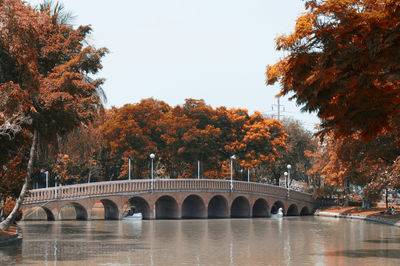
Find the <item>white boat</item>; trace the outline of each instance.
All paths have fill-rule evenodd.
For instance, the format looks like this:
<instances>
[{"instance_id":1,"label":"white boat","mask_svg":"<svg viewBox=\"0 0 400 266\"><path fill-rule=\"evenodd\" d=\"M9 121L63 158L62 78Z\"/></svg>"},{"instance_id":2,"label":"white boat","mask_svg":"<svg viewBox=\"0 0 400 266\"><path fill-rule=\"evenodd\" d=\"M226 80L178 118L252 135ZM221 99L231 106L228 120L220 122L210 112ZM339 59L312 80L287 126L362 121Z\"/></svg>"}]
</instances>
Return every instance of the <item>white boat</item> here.
<instances>
[{"instance_id":1,"label":"white boat","mask_svg":"<svg viewBox=\"0 0 400 266\"><path fill-rule=\"evenodd\" d=\"M143 216L142 218L142 213L135 213L132 215L128 215L123 217L122 220L142 220Z\"/></svg>"}]
</instances>

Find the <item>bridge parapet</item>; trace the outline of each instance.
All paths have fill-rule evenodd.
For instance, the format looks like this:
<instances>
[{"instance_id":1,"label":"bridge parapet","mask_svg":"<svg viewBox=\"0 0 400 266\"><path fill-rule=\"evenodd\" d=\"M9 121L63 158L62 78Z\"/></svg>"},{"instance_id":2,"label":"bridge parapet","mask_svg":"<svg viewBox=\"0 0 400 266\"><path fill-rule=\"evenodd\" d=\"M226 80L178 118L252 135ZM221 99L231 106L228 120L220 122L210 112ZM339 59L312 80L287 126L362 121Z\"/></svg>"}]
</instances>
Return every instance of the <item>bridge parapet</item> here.
<instances>
[{"instance_id":1,"label":"bridge parapet","mask_svg":"<svg viewBox=\"0 0 400 266\"><path fill-rule=\"evenodd\" d=\"M205 191L203 192L212 191L231 192L230 184L230 180L192 179L154 179L152 190L152 180L134 180L114 181L72 185L41 189L30 190L29 194L25 199L24 204L36 202L46 201L102 195L111 195L129 193L141 193L168 191ZM287 197L287 189L281 187L270 185L251 182L233 181L233 187L232 192L236 192L268 195L281 198ZM311 194L290 190L289 194L291 199L307 202L313 202Z\"/></svg>"}]
</instances>

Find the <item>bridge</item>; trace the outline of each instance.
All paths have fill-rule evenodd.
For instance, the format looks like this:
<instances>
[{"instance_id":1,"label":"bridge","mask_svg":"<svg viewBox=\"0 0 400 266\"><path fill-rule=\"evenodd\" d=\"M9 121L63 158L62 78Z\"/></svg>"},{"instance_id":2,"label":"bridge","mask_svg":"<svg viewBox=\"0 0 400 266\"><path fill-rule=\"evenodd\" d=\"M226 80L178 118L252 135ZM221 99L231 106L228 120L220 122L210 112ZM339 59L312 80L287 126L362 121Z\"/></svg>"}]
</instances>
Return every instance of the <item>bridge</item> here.
<instances>
[{"instance_id":1,"label":"bridge","mask_svg":"<svg viewBox=\"0 0 400 266\"><path fill-rule=\"evenodd\" d=\"M315 209L315 202L310 194L271 185L249 182L222 180L196 179L157 179L153 180L129 180L70 185L48 188L30 190L22 206L23 219L28 220L33 213L39 211L46 214L47 220L63 220L62 209L67 206L74 209L77 220L92 220L94 207L102 204L104 208L104 220L116 220L121 219L128 206L135 206L136 210L142 213L144 219L174 219L197 218L230 218L267 217L282 207L284 215L311 215Z\"/></svg>"}]
</instances>

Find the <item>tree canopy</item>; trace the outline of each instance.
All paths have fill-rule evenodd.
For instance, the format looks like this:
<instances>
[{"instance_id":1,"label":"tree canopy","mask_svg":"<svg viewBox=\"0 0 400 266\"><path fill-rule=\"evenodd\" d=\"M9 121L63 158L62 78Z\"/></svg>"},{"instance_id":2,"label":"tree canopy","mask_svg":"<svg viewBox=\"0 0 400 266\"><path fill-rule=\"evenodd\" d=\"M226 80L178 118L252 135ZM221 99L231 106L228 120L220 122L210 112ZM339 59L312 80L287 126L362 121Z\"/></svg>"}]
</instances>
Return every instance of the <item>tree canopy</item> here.
<instances>
[{"instance_id":1,"label":"tree canopy","mask_svg":"<svg viewBox=\"0 0 400 266\"><path fill-rule=\"evenodd\" d=\"M296 99L297 103L304 106L303 110L317 112L322 121L322 132L333 131L336 136L347 136L359 131L364 139L370 139L385 130L390 131L398 122L400 111L400 8L400 2L396 0L309 0L305 2L306 12L298 18L294 32L288 35L281 36L276 40L277 50L284 51L287 55L274 65L267 67L267 84L273 84L279 81L282 86L280 95L293 94L292 98Z\"/></svg>"},{"instance_id":2,"label":"tree canopy","mask_svg":"<svg viewBox=\"0 0 400 266\"><path fill-rule=\"evenodd\" d=\"M87 123L93 120L101 106L101 101L97 91L102 83L103 79L92 79L91 75L97 73L102 67L100 61L108 50L104 48L98 49L86 44L85 40L91 31L90 26L80 26L76 29L71 26L64 24L58 19L59 13L51 9L50 5L36 9L19 0L5 0L0 2L0 123L1 127L0 142L13 136L24 133L31 139L31 146L27 162L27 167L25 179L17 204L10 216L0 225L0 229L6 228L14 218L19 206L23 201L31 176L34 165L34 158L37 153L39 143L41 148L46 148L46 143L71 131L83 123ZM3 167L0 171L0 179L6 178ZM9 149L20 148L13 145L7 145ZM9 159L15 164L18 160L14 157ZM11 155L16 153L4 151L5 154Z\"/></svg>"}]
</instances>

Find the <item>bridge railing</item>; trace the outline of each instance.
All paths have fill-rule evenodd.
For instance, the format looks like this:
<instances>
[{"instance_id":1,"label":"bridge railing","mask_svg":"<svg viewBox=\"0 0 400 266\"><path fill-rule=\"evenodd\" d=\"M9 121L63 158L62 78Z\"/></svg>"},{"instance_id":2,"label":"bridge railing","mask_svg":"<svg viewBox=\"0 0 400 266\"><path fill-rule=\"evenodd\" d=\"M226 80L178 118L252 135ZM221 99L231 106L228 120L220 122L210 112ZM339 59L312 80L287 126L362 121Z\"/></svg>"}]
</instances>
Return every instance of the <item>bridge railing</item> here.
<instances>
[{"instance_id":1,"label":"bridge railing","mask_svg":"<svg viewBox=\"0 0 400 266\"><path fill-rule=\"evenodd\" d=\"M126 193L160 191L218 191L231 192L230 180L190 179L156 179L152 182L151 180L129 180L119 181L101 182L63 186L41 189L37 189L31 190L24 202L26 203L51 200L92 196L96 196ZM233 181L233 192L268 194L272 196L284 197L287 196L287 189L281 187L270 185L251 182ZM312 201L311 195L306 193L290 190L290 198L305 201Z\"/></svg>"}]
</instances>

